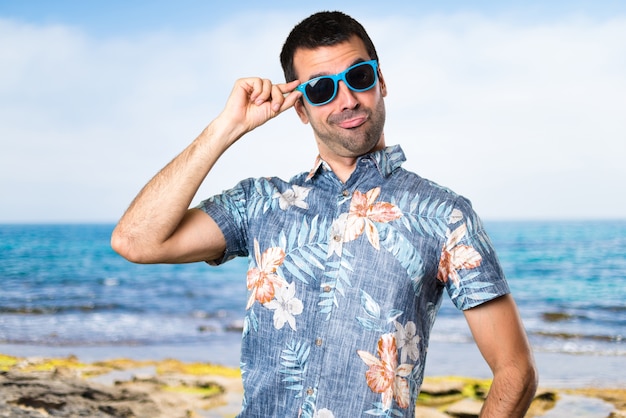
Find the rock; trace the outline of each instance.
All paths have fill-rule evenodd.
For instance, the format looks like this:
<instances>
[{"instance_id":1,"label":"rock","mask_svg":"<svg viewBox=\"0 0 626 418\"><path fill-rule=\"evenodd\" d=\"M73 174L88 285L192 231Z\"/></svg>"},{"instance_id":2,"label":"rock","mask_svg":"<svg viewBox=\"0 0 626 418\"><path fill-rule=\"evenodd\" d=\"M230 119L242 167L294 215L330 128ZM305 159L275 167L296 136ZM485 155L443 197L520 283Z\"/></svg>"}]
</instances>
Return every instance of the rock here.
<instances>
[{"instance_id":1,"label":"rock","mask_svg":"<svg viewBox=\"0 0 626 418\"><path fill-rule=\"evenodd\" d=\"M536 393L534 399L549 402L556 402L558 398L558 396L556 392L552 390L544 389L539 389Z\"/></svg>"},{"instance_id":2,"label":"rock","mask_svg":"<svg viewBox=\"0 0 626 418\"><path fill-rule=\"evenodd\" d=\"M453 394L457 394L461 393L464 387L464 382L458 381L446 380L436 381L428 380L423 383L419 392L433 396L444 396Z\"/></svg>"},{"instance_id":3,"label":"rock","mask_svg":"<svg viewBox=\"0 0 626 418\"><path fill-rule=\"evenodd\" d=\"M415 417L418 418L450 418L450 416L433 408L418 406L417 406L415 410Z\"/></svg>"},{"instance_id":4,"label":"rock","mask_svg":"<svg viewBox=\"0 0 626 418\"><path fill-rule=\"evenodd\" d=\"M459 418L478 418L483 404L483 402L468 398L457 402L448 407L445 412L449 415Z\"/></svg>"},{"instance_id":5,"label":"rock","mask_svg":"<svg viewBox=\"0 0 626 418\"><path fill-rule=\"evenodd\" d=\"M36 358L22 359L0 355L0 418L84 417L99 418L175 418L235 416L241 409L243 392L239 370L206 363L186 363L170 359L158 362L117 359L86 365L71 357L64 359L52 359ZM205 415L210 408L210 415Z\"/></svg>"},{"instance_id":6,"label":"rock","mask_svg":"<svg viewBox=\"0 0 626 418\"><path fill-rule=\"evenodd\" d=\"M85 416L96 418L151 416L156 417L160 415L160 411L154 402L145 394L97 385L74 377L63 376L54 372L25 373L14 371L0 372L0 417L38 418L46 416L66 417Z\"/></svg>"},{"instance_id":7,"label":"rock","mask_svg":"<svg viewBox=\"0 0 626 418\"><path fill-rule=\"evenodd\" d=\"M529 408L527 416L541 416L551 409L554 408L557 403L558 399L558 394L554 390L544 389L539 389L536 393L534 398Z\"/></svg>"}]
</instances>

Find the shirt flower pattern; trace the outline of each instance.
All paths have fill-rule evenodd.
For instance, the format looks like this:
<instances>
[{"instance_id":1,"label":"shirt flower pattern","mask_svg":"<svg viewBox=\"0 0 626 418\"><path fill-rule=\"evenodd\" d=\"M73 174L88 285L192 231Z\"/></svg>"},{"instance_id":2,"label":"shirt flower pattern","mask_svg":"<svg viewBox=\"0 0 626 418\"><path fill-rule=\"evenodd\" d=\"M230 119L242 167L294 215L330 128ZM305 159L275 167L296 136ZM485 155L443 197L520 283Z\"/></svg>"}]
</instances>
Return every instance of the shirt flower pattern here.
<instances>
[{"instance_id":1,"label":"shirt flower pattern","mask_svg":"<svg viewBox=\"0 0 626 418\"><path fill-rule=\"evenodd\" d=\"M472 269L480 266L482 259L481 255L471 246L458 244L464 237L467 231L466 225L462 224L452 232L447 233L447 240L442 250L437 278L441 281L445 283L450 279L458 287L460 283L459 269Z\"/></svg>"},{"instance_id":2,"label":"shirt flower pattern","mask_svg":"<svg viewBox=\"0 0 626 418\"><path fill-rule=\"evenodd\" d=\"M276 288L282 286L286 283L284 279L275 273L277 268L284 261L285 253L281 248L275 247L267 249L263 254L260 254L259 243L255 238L254 245L255 257L257 266L249 270L247 274L247 287L251 292L246 309L250 308L255 301L262 303L269 303L274 296Z\"/></svg>"},{"instance_id":3,"label":"shirt flower pattern","mask_svg":"<svg viewBox=\"0 0 626 418\"><path fill-rule=\"evenodd\" d=\"M304 209L308 209L308 205L305 200L310 190L309 188L301 187L297 185L293 185L292 189L289 189L282 193L276 192L273 197L279 197L279 205L282 210L285 210L289 208L289 206L295 206Z\"/></svg>"},{"instance_id":4,"label":"shirt flower pattern","mask_svg":"<svg viewBox=\"0 0 626 418\"><path fill-rule=\"evenodd\" d=\"M319 157L313 169L295 176L289 181L273 178L246 179L231 189L203 201L199 207L211 216L221 228L227 243L223 258L209 262L217 265L239 256L248 257L247 284L248 295L242 333L241 366L244 389L244 402L239 417L299 416L305 418L356 417L379 416L412 418L423 375L430 330L445 291L459 310L467 309L509 292L494 251L480 220L465 198L402 168L405 157L398 145L359 158L354 173L343 183Z\"/></svg>"},{"instance_id":5,"label":"shirt flower pattern","mask_svg":"<svg viewBox=\"0 0 626 418\"><path fill-rule=\"evenodd\" d=\"M303 310L303 305L301 301L295 297L295 283L291 283L281 287L275 291L276 298L264 304L266 308L274 311L274 327L277 329L281 329L287 322L292 330L296 330L296 326L295 315L301 314Z\"/></svg>"},{"instance_id":6,"label":"shirt flower pattern","mask_svg":"<svg viewBox=\"0 0 626 418\"><path fill-rule=\"evenodd\" d=\"M409 405L409 386L406 378L410 375L413 366L409 364L402 364L398 365L398 357L396 339L394 335L390 333L381 336L378 342L378 358L368 352L360 350L356 352L369 367L366 373L367 384L373 392L382 394L382 405L384 410L390 409L392 405L392 400L395 400L400 408L406 409Z\"/></svg>"},{"instance_id":7,"label":"shirt flower pattern","mask_svg":"<svg viewBox=\"0 0 626 418\"><path fill-rule=\"evenodd\" d=\"M420 340L420 336L418 335L415 323L412 321L407 322L406 326L402 326L399 322L395 321L394 322L396 329L395 335L398 349L401 353L401 362L405 363L408 357L409 358L414 361L418 359L419 355L418 344Z\"/></svg>"},{"instance_id":8,"label":"shirt flower pattern","mask_svg":"<svg viewBox=\"0 0 626 418\"><path fill-rule=\"evenodd\" d=\"M381 191L380 187L376 187L364 193L357 191L354 192L348 215L346 220L347 224L345 235L345 241L352 241L361 235L365 232L369 242L374 248L379 249L379 234L375 222L382 223L387 223L396 219L402 216L401 211L393 204L386 202L375 202L379 196Z\"/></svg>"}]
</instances>

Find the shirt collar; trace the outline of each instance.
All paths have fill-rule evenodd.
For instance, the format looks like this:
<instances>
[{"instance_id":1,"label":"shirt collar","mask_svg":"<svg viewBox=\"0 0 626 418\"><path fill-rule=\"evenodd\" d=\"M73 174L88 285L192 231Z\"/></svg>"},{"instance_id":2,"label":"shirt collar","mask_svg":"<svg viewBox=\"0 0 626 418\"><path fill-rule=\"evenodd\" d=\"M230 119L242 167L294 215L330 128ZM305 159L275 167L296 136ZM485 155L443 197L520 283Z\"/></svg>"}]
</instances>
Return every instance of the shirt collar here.
<instances>
[{"instance_id":1,"label":"shirt collar","mask_svg":"<svg viewBox=\"0 0 626 418\"><path fill-rule=\"evenodd\" d=\"M388 177L392 172L399 168L406 159L405 155L400 145L394 145L362 156L358 158L359 161L365 159L371 159L375 164L382 177ZM329 165L318 155L312 168L306 178L306 182L310 180L318 174L322 170L332 171Z\"/></svg>"}]
</instances>

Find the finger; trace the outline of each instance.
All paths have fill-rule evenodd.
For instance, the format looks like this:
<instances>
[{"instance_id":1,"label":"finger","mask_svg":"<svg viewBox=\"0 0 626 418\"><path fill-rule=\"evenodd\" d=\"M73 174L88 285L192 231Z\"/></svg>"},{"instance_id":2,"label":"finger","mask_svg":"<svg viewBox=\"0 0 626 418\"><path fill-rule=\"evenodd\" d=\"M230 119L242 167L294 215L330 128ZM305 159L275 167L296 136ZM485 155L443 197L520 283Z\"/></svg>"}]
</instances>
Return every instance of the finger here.
<instances>
[{"instance_id":1,"label":"finger","mask_svg":"<svg viewBox=\"0 0 626 418\"><path fill-rule=\"evenodd\" d=\"M286 98L293 93L293 89L290 90L283 84L280 85L274 85L272 89L272 93L271 102L272 111L278 113L293 105L293 103L290 104L291 100L286 102Z\"/></svg>"},{"instance_id":2,"label":"finger","mask_svg":"<svg viewBox=\"0 0 626 418\"><path fill-rule=\"evenodd\" d=\"M260 78L250 78L245 80L249 87L249 100L252 102L256 102L262 94L263 90L264 80Z\"/></svg>"},{"instance_id":3,"label":"finger","mask_svg":"<svg viewBox=\"0 0 626 418\"><path fill-rule=\"evenodd\" d=\"M299 91L294 90L286 95L285 97L284 95L284 100L280 110L281 112L295 105L296 102L301 99L302 95L303 94Z\"/></svg>"},{"instance_id":4,"label":"finger","mask_svg":"<svg viewBox=\"0 0 626 418\"><path fill-rule=\"evenodd\" d=\"M298 99L302 96L302 93L294 89L299 85L299 80L295 80L289 83L279 84L275 86L277 89L280 100L272 101L272 106L273 110L277 112L281 112L293 106Z\"/></svg>"},{"instance_id":5,"label":"finger","mask_svg":"<svg viewBox=\"0 0 626 418\"><path fill-rule=\"evenodd\" d=\"M252 102L256 102L263 89L263 80L259 78L250 78L244 80L249 90L248 92L249 96L249 100Z\"/></svg>"},{"instance_id":6,"label":"finger","mask_svg":"<svg viewBox=\"0 0 626 418\"><path fill-rule=\"evenodd\" d=\"M255 98L251 96L251 100L253 100L257 105L261 105L267 101L271 100L273 86L270 80L266 79L260 79L260 89L257 94Z\"/></svg>"},{"instance_id":7,"label":"finger","mask_svg":"<svg viewBox=\"0 0 626 418\"><path fill-rule=\"evenodd\" d=\"M296 87L300 84L299 80L294 80L288 83L277 84L277 86L282 93L285 94L289 93L295 90Z\"/></svg>"}]
</instances>

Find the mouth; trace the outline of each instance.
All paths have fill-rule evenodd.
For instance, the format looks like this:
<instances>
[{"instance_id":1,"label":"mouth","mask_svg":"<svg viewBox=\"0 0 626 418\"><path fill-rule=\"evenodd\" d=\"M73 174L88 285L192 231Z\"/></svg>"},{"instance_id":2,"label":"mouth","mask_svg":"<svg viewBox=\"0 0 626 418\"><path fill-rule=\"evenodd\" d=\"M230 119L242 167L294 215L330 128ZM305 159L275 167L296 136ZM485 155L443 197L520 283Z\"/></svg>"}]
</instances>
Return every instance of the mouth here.
<instances>
[{"instance_id":1,"label":"mouth","mask_svg":"<svg viewBox=\"0 0 626 418\"><path fill-rule=\"evenodd\" d=\"M363 117L358 117L360 118L352 118L338 123L338 126L345 129L352 129L357 128L364 124L366 122L367 118Z\"/></svg>"},{"instance_id":2,"label":"mouth","mask_svg":"<svg viewBox=\"0 0 626 418\"><path fill-rule=\"evenodd\" d=\"M367 122L368 118L367 114L360 112L357 114L353 112L352 114L344 114L340 119L336 121L336 125L341 128L346 129L353 129L357 128L361 126Z\"/></svg>"}]
</instances>

